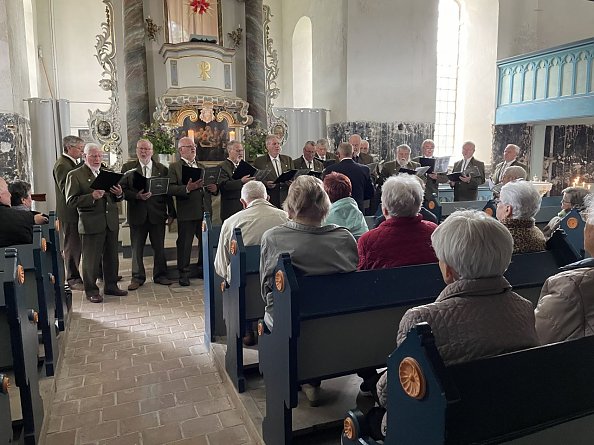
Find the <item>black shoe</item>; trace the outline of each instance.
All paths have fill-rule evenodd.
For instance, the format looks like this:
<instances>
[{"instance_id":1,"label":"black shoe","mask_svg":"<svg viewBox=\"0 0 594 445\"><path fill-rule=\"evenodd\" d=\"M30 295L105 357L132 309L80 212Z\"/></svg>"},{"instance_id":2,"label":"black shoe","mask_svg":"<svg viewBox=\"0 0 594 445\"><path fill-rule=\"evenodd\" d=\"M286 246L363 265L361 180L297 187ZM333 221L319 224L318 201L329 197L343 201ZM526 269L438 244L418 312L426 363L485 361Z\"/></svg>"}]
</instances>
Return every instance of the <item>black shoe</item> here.
<instances>
[{"instance_id":1,"label":"black shoe","mask_svg":"<svg viewBox=\"0 0 594 445\"><path fill-rule=\"evenodd\" d=\"M141 282L136 281L132 281L128 286L128 290L131 291L138 289L139 287L143 285L143 283Z\"/></svg>"},{"instance_id":2,"label":"black shoe","mask_svg":"<svg viewBox=\"0 0 594 445\"><path fill-rule=\"evenodd\" d=\"M120 288L116 288L114 289L104 289L104 293L105 295L120 296L124 296L128 295L128 292L124 290L118 289Z\"/></svg>"},{"instance_id":3,"label":"black shoe","mask_svg":"<svg viewBox=\"0 0 594 445\"><path fill-rule=\"evenodd\" d=\"M173 281L165 277L158 277L153 280L154 283L167 286L173 284Z\"/></svg>"},{"instance_id":4,"label":"black shoe","mask_svg":"<svg viewBox=\"0 0 594 445\"><path fill-rule=\"evenodd\" d=\"M185 277L180 277L179 280L179 285L182 286L190 286L190 282L189 278Z\"/></svg>"},{"instance_id":5,"label":"black shoe","mask_svg":"<svg viewBox=\"0 0 594 445\"><path fill-rule=\"evenodd\" d=\"M91 302L92 303L101 303L103 302L103 298L101 294L92 294L90 295L86 295L87 300Z\"/></svg>"}]
</instances>

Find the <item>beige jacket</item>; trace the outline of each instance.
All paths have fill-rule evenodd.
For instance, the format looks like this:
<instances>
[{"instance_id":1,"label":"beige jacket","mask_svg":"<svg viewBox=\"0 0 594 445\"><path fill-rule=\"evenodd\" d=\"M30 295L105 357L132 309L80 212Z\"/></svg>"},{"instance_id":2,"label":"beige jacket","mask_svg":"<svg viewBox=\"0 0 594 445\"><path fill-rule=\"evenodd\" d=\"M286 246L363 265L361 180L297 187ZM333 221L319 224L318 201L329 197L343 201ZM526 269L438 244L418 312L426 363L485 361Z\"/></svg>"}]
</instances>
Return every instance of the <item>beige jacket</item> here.
<instances>
[{"instance_id":1,"label":"beige jacket","mask_svg":"<svg viewBox=\"0 0 594 445\"><path fill-rule=\"evenodd\" d=\"M594 259L589 258L563 267L561 272L549 278L544 285L535 311L536 329L541 344L546 344L580 338L594 334Z\"/></svg>"}]
</instances>

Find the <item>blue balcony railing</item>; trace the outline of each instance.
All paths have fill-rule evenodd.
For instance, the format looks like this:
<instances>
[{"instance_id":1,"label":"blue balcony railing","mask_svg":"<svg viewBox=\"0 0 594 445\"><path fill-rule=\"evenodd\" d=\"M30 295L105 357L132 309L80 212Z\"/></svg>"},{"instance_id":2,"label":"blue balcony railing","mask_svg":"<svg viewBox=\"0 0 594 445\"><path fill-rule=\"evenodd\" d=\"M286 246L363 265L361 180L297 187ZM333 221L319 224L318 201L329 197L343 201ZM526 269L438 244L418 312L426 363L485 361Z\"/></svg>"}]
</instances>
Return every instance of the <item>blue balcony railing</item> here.
<instances>
[{"instance_id":1,"label":"blue balcony railing","mask_svg":"<svg viewBox=\"0 0 594 445\"><path fill-rule=\"evenodd\" d=\"M594 117L594 38L558 47L497 61L498 73L498 88L495 124L506 124L589 117Z\"/></svg>"}]
</instances>

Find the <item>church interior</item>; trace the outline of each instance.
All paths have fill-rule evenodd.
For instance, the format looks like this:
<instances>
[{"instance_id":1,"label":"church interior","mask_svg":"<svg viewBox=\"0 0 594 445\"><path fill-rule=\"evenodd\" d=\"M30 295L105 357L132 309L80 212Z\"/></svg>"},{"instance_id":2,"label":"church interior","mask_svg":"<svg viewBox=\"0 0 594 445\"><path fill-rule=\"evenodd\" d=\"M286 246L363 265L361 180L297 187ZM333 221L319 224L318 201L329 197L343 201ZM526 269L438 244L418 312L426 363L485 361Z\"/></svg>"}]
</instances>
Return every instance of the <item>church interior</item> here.
<instances>
[{"instance_id":1,"label":"church interior","mask_svg":"<svg viewBox=\"0 0 594 445\"><path fill-rule=\"evenodd\" d=\"M166 133L172 146L154 147L156 158L166 166L180 160L176 146L182 137L196 141L196 160L210 168L227 159L227 142L242 141L247 161L267 152L253 140L273 133L282 144L282 154L299 159L305 143L326 138L331 153L357 133L369 143L369 153L378 164L396 160L396 147L408 145L411 159L422 155L423 140L434 140L436 157L449 157L449 170L463 158L462 147L469 140L475 144L474 158L484 162L484 180L494 176L509 143L518 146L517 160L526 166L527 178L541 189L543 211L548 198L546 221L557 214L565 190L572 185L594 191L594 0L0 0L0 177L9 183L17 179L31 184L35 210L48 214L57 207L52 166L63 150L62 139L70 134L101 147L103 167L118 172L137 155L137 142L154 130ZM37 382L43 403L33 433L6 443L122 445L131 444L277 444L270 420L266 380L258 372L258 346L243 347L241 383L227 374L228 332L219 332L222 317L220 301L215 312L210 296L224 291L204 257L203 278L192 275L191 286L146 284L126 296L106 298L103 304L90 304L81 292L73 289L63 328L56 338L55 369ZM320 407L309 403L304 391L290 392L293 408L279 406L279 415L295 432L282 443L344 444L345 415L351 408L370 409L374 401L360 396L358 373L327 372ZM119 207L119 274L126 286L132 280L131 239L124 201ZM221 226L219 197L213 197L212 213L192 249L192 259L216 247L215 228ZM23 394L18 380L8 389L13 420L28 416L19 404ZM440 184L438 198L444 212L457 210L450 185ZM165 252L170 270L176 257L175 222L165 235ZM493 196L488 181L478 187L477 208L482 209ZM8 341L0 304L0 356L11 353ZM12 374L4 359L0 361L0 376ZM397 320L389 332L396 346Z\"/></svg>"}]
</instances>

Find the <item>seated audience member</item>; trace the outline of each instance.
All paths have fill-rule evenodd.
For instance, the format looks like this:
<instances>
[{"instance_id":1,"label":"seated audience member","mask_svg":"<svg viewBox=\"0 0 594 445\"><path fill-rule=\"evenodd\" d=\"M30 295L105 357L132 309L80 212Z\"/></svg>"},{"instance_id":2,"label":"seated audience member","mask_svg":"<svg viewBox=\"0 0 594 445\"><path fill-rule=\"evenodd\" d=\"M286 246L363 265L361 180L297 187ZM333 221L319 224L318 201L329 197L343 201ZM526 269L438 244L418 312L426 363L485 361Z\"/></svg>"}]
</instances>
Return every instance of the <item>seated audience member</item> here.
<instances>
[{"instance_id":1,"label":"seated audience member","mask_svg":"<svg viewBox=\"0 0 594 445\"><path fill-rule=\"evenodd\" d=\"M387 179L382 188L381 204L383 216L387 219L377 227L363 235L358 242L359 263L357 268L362 269L393 268L402 266L438 262L431 244L431 235L437 226L434 222L425 221L419 213L423 199L424 192L419 180L410 175L399 175Z\"/></svg>"},{"instance_id":2,"label":"seated audience member","mask_svg":"<svg viewBox=\"0 0 594 445\"><path fill-rule=\"evenodd\" d=\"M9 191L11 195L11 207L16 210L31 211L32 207L31 189L31 185L27 182L19 180L16 180L8 185Z\"/></svg>"},{"instance_id":3,"label":"seated audience member","mask_svg":"<svg viewBox=\"0 0 594 445\"><path fill-rule=\"evenodd\" d=\"M335 224L348 229L352 233L355 238L358 238L369 230L366 223L364 215L360 211L356 202L351 196L352 187L349 178L341 173L334 172L325 176L324 181L324 188L332 204L329 212L324 222L326 224Z\"/></svg>"},{"instance_id":4,"label":"seated audience member","mask_svg":"<svg viewBox=\"0 0 594 445\"><path fill-rule=\"evenodd\" d=\"M501 190L502 186L510 182L518 180L527 180L527 173L525 169L521 166L513 165L514 166L507 167L504 172L500 182L493 187L493 191L494 197L498 198Z\"/></svg>"},{"instance_id":5,"label":"seated audience member","mask_svg":"<svg viewBox=\"0 0 594 445\"><path fill-rule=\"evenodd\" d=\"M285 223L288 219L286 212L275 207L268 200L266 188L262 182L256 181L251 181L244 184L241 190L241 196L240 200L244 209L234 214L225 220L221 228L218 246L214 262L215 272L229 284L230 280L230 245L235 228L240 228L242 232L243 244L247 246L260 244L263 233L269 229Z\"/></svg>"},{"instance_id":6,"label":"seated audience member","mask_svg":"<svg viewBox=\"0 0 594 445\"><path fill-rule=\"evenodd\" d=\"M559 226L562 220L571 209L577 209L580 213L584 212L586 206L585 205L584 199L588 196L589 190L581 187L568 187L562 191L561 210L557 216L553 217L543 229L543 233L547 239L551 237L553 233ZM583 213L582 215L583 219L585 219Z\"/></svg>"},{"instance_id":7,"label":"seated audience member","mask_svg":"<svg viewBox=\"0 0 594 445\"><path fill-rule=\"evenodd\" d=\"M323 188L322 181L312 176L300 176L290 184L287 198L284 203L284 208L287 212L290 220L265 232L261 241L260 280L261 279L262 296L266 303L264 321L269 329L273 330L273 289L275 282L274 272L280 254L289 253L294 268L306 275L322 275L355 271L357 263L357 247L355 239L347 229L333 225L322 225L329 211L331 203ZM319 402L319 384L301 385L311 406L316 406Z\"/></svg>"},{"instance_id":8,"label":"seated audience member","mask_svg":"<svg viewBox=\"0 0 594 445\"><path fill-rule=\"evenodd\" d=\"M28 244L33 242L33 225L47 223L47 218L41 214L34 214L31 212L25 212L11 208L11 196L6 181L0 177L0 219L2 222L2 230L0 230L0 247L5 247L20 244Z\"/></svg>"},{"instance_id":9,"label":"seated audience member","mask_svg":"<svg viewBox=\"0 0 594 445\"><path fill-rule=\"evenodd\" d=\"M561 272L549 278L544 285L535 311L536 329L541 344L545 344L580 338L594 334L594 258L590 257L561 268ZM586 223L584 234L584 247L590 256L594 256L594 194L587 198L588 209L585 216Z\"/></svg>"},{"instance_id":10,"label":"seated audience member","mask_svg":"<svg viewBox=\"0 0 594 445\"><path fill-rule=\"evenodd\" d=\"M446 287L433 303L409 309L400 322L396 343L400 346L411 328L418 323L428 322L435 337L435 343L445 364L450 365L539 345L534 325L534 312L530 302L513 292L510 285L503 276L511 261L513 241L509 231L498 221L479 211L468 210L453 212L433 233L431 238ZM387 407L387 373L383 374L377 385L379 402L383 407ZM383 418L381 433L386 434L386 418Z\"/></svg>"},{"instance_id":11,"label":"seated audience member","mask_svg":"<svg viewBox=\"0 0 594 445\"><path fill-rule=\"evenodd\" d=\"M541 201L541 197L538 191L530 182L522 181L510 182L502 187L496 213L497 219L503 223L511 233L514 243L514 248L513 253L527 253L545 250L546 241L544 235L535 225L534 217L540 208Z\"/></svg>"}]
</instances>

